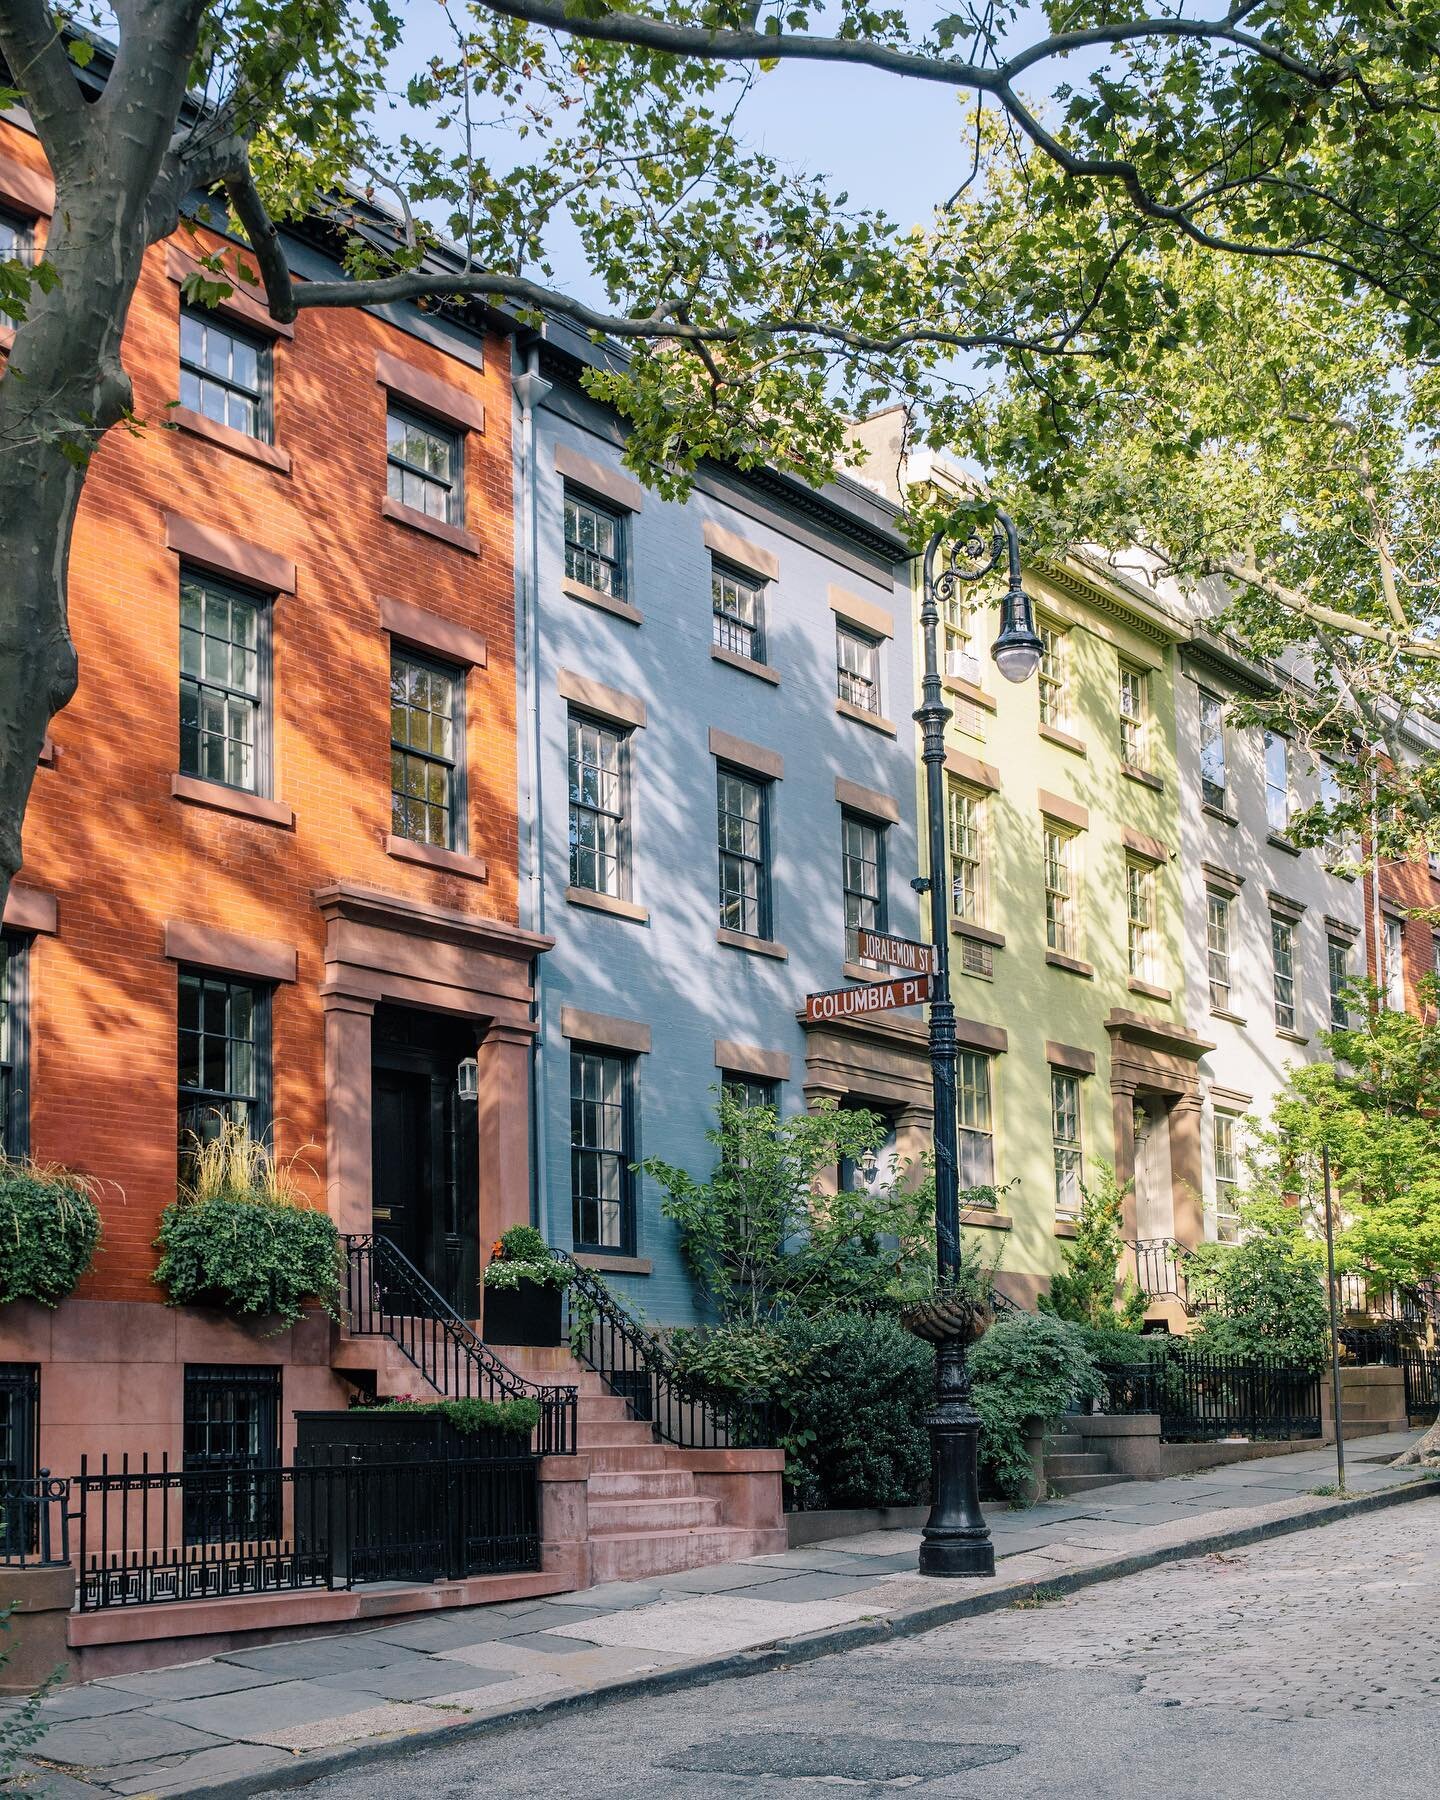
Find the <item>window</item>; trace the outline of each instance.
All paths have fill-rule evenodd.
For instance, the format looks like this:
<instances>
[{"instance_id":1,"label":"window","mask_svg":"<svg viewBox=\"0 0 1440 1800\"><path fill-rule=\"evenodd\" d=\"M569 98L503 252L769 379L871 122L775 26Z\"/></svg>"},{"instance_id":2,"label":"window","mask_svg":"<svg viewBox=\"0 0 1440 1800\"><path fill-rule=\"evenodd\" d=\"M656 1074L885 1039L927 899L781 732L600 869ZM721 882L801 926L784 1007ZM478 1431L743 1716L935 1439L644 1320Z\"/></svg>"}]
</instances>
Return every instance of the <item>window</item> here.
<instances>
[{"instance_id":1,"label":"window","mask_svg":"<svg viewBox=\"0 0 1440 1800\"><path fill-rule=\"evenodd\" d=\"M178 1080L180 1140L183 1153L196 1137L203 1140L216 1136L223 1119L243 1127L253 1139L264 1138L269 1126L269 991L246 981L182 969L178 980Z\"/></svg>"},{"instance_id":2,"label":"window","mask_svg":"<svg viewBox=\"0 0 1440 1800\"><path fill-rule=\"evenodd\" d=\"M186 1544L263 1540L279 1536L281 1515L280 1438L281 1369L276 1366L186 1365L184 1375L183 1464L185 1473L184 1528Z\"/></svg>"},{"instance_id":3,"label":"window","mask_svg":"<svg viewBox=\"0 0 1440 1800\"><path fill-rule=\"evenodd\" d=\"M1059 1070L1051 1070L1052 1137L1055 1178L1055 1204L1057 1217L1072 1218L1078 1215L1081 1205L1080 1185L1083 1179L1083 1165L1081 1131L1080 1079L1077 1075Z\"/></svg>"},{"instance_id":4,"label":"window","mask_svg":"<svg viewBox=\"0 0 1440 1800\"><path fill-rule=\"evenodd\" d=\"M1402 919L1386 914L1383 921L1383 981L1386 1008L1397 1013L1405 1010L1404 973L1404 927Z\"/></svg>"},{"instance_id":5,"label":"window","mask_svg":"<svg viewBox=\"0 0 1440 1800\"><path fill-rule=\"evenodd\" d=\"M947 677L978 682L979 672L972 650L974 623L971 595L956 581L940 601L944 657L941 668Z\"/></svg>"},{"instance_id":6,"label":"window","mask_svg":"<svg viewBox=\"0 0 1440 1800\"><path fill-rule=\"evenodd\" d=\"M1274 1015L1277 1029L1294 1032L1296 1028L1296 987L1294 922L1277 914L1271 914L1273 973Z\"/></svg>"},{"instance_id":7,"label":"window","mask_svg":"<svg viewBox=\"0 0 1440 1800\"><path fill-rule=\"evenodd\" d=\"M1432 932L1432 973L1440 978L1440 932Z\"/></svg>"},{"instance_id":8,"label":"window","mask_svg":"<svg viewBox=\"0 0 1440 1800\"><path fill-rule=\"evenodd\" d=\"M1440 852L1430 851L1427 855L1427 871L1434 879L1440 879Z\"/></svg>"},{"instance_id":9,"label":"window","mask_svg":"<svg viewBox=\"0 0 1440 1800\"><path fill-rule=\"evenodd\" d=\"M722 766L717 770L720 923L723 928L758 938L769 938L771 931L768 833L768 784Z\"/></svg>"},{"instance_id":10,"label":"window","mask_svg":"<svg viewBox=\"0 0 1440 1800\"><path fill-rule=\"evenodd\" d=\"M33 226L30 221L0 210L0 262L18 262L30 268L35 263L35 248ZM0 308L0 321L15 323L15 316Z\"/></svg>"},{"instance_id":11,"label":"window","mask_svg":"<svg viewBox=\"0 0 1440 1800\"><path fill-rule=\"evenodd\" d=\"M395 652L390 666L392 834L412 841L452 849L463 849L463 768L457 749L464 744L463 707L463 678L458 670L424 661L408 653Z\"/></svg>"},{"instance_id":12,"label":"window","mask_svg":"<svg viewBox=\"0 0 1440 1800\"><path fill-rule=\"evenodd\" d=\"M1331 936L1328 940L1328 987L1330 1024L1332 1029L1345 1030L1349 1028L1350 1019L1346 991L1350 978L1349 962L1351 945L1348 940Z\"/></svg>"},{"instance_id":13,"label":"window","mask_svg":"<svg viewBox=\"0 0 1440 1800\"><path fill-rule=\"evenodd\" d=\"M1207 889L1207 957L1209 1004L1213 1012L1230 1012L1231 995L1230 936L1231 896L1215 889Z\"/></svg>"},{"instance_id":14,"label":"window","mask_svg":"<svg viewBox=\"0 0 1440 1800\"><path fill-rule=\"evenodd\" d=\"M732 1071L723 1071L721 1078L724 1091L735 1103L747 1109L767 1107L778 1112L780 1083L776 1079Z\"/></svg>"},{"instance_id":15,"label":"window","mask_svg":"<svg viewBox=\"0 0 1440 1800\"><path fill-rule=\"evenodd\" d=\"M567 578L620 600L626 599L625 518L566 487L564 504L565 573Z\"/></svg>"},{"instance_id":16,"label":"window","mask_svg":"<svg viewBox=\"0 0 1440 1800\"><path fill-rule=\"evenodd\" d=\"M948 814L952 909L956 919L975 925L983 925L986 911L986 864L984 822L984 800L982 796L952 780L948 787Z\"/></svg>"},{"instance_id":17,"label":"window","mask_svg":"<svg viewBox=\"0 0 1440 1800\"><path fill-rule=\"evenodd\" d=\"M1039 715L1041 723L1053 728L1063 727L1068 719L1069 705L1068 674L1068 638L1066 633L1042 621L1038 626L1043 648L1038 675L1039 701Z\"/></svg>"},{"instance_id":18,"label":"window","mask_svg":"<svg viewBox=\"0 0 1440 1800\"><path fill-rule=\"evenodd\" d=\"M570 886L614 897L626 897L629 885L629 848L626 810L627 766L627 737L621 730L588 718L571 715L568 724Z\"/></svg>"},{"instance_id":19,"label":"window","mask_svg":"<svg viewBox=\"0 0 1440 1800\"><path fill-rule=\"evenodd\" d=\"M1213 1157L1216 1237L1220 1242L1235 1243L1239 1236L1239 1166L1236 1140L1238 1119L1233 1115L1217 1112L1214 1117L1213 1134Z\"/></svg>"},{"instance_id":20,"label":"window","mask_svg":"<svg viewBox=\"0 0 1440 1800\"><path fill-rule=\"evenodd\" d=\"M1047 948L1060 955L1073 958L1077 955L1077 945L1074 868L1073 868L1075 837L1046 821L1043 828L1043 847Z\"/></svg>"},{"instance_id":21,"label":"window","mask_svg":"<svg viewBox=\"0 0 1440 1800\"><path fill-rule=\"evenodd\" d=\"M887 927L884 831L869 820L842 812L842 860L846 961L859 961L858 936L861 927L883 933Z\"/></svg>"},{"instance_id":22,"label":"window","mask_svg":"<svg viewBox=\"0 0 1440 1800\"><path fill-rule=\"evenodd\" d=\"M990 1055L961 1049L957 1057L958 1178L961 1189L995 1186L994 1138Z\"/></svg>"},{"instance_id":23,"label":"window","mask_svg":"<svg viewBox=\"0 0 1440 1800\"><path fill-rule=\"evenodd\" d=\"M715 563L712 567L712 594L713 642L719 648L757 662L765 661L763 605L764 584Z\"/></svg>"},{"instance_id":24,"label":"window","mask_svg":"<svg viewBox=\"0 0 1440 1800\"><path fill-rule=\"evenodd\" d=\"M256 794L269 786L268 606L261 599L182 571L180 595L180 772Z\"/></svg>"},{"instance_id":25,"label":"window","mask_svg":"<svg viewBox=\"0 0 1440 1800\"><path fill-rule=\"evenodd\" d=\"M430 517L457 525L463 522L462 453L460 435L438 424L392 408L387 415L387 490L390 499Z\"/></svg>"},{"instance_id":26,"label":"window","mask_svg":"<svg viewBox=\"0 0 1440 1800\"><path fill-rule=\"evenodd\" d=\"M0 1150L8 1157L23 1157L29 1145L27 1077L28 1054L27 985L28 946L25 940L10 934L0 935Z\"/></svg>"},{"instance_id":27,"label":"window","mask_svg":"<svg viewBox=\"0 0 1440 1800\"><path fill-rule=\"evenodd\" d=\"M1131 979L1148 983L1153 981L1156 956L1155 870L1151 864L1127 859L1126 866L1128 965Z\"/></svg>"},{"instance_id":28,"label":"window","mask_svg":"<svg viewBox=\"0 0 1440 1800\"><path fill-rule=\"evenodd\" d=\"M12 1483L33 1481L38 1472L39 1365L0 1362L0 1496L6 1493ZM18 1556L36 1548L38 1520L32 1509L0 1506L0 1556Z\"/></svg>"},{"instance_id":29,"label":"window","mask_svg":"<svg viewBox=\"0 0 1440 1800\"><path fill-rule=\"evenodd\" d=\"M574 1242L579 1248L634 1252L634 1179L630 1168L635 1159L633 1058L600 1050L571 1047L571 1167Z\"/></svg>"},{"instance_id":30,"label":"window","mask_svg":"<svg viewBox=\"0 0 1440 1800\"><path fill-rule=\"evenodd\" d=\"M1227 791L1226 748L1224 730L1224 708L1221 699L1204 690L1199 692L1200 739L1200 759L1202 803L1224 812L1226 803Z\"/></svg>"},{"instance_id":31,"label":"window","mask_svg":"<svg viewBox=\"0 0 1440 1800\"><path fill-rule=\"evenodd\" d=\"M1146 676L1140 670L1121 664L1118 688L1121 761L1127 766L1142 770L1146 768Z\"/></svg>"},{"instance_id":32,"label":"window","mask_svg":"<svg viewBox=\"0 0 1440 1800\"><path fill-rule=\"evenodd\" d=\"M272 435L270 416L270 346L205 312L183 307L180 314L180 404L211 420L246 435L268 441Z\"/></svg>"},{"instance_id":33,"label":"window","mask_svg":"<svg viewBox=\"0 0 1440 1800\"><path fill-rule=\"evenodd\" d=\"M837 623L836 632L837 657L837 693L842 700L866 712L878 715L880 711L879 656L878 642L843 623Z\"/></svg>"},{"instance_id":34,"label":"window","mask_svg":"<svg viewBox=\"0 0 1440 1800\"><path fill-rule=\"evenodd\" d=\"M1291 814L1291 801L1289 755L1289 739L1267 730L1264 735L1264 755L1267 825L1272 834L1284 835L1288 830Z\"/></svg>"}]
</instances>

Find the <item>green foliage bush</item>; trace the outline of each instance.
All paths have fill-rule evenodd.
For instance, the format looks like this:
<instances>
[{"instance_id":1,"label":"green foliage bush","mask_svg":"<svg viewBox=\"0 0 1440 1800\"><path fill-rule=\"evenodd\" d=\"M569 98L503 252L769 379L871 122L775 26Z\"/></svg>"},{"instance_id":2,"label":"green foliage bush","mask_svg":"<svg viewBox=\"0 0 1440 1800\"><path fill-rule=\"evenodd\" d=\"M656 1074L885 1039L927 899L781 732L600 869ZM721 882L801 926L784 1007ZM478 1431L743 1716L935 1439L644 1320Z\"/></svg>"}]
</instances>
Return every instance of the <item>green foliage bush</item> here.
<instances>
[{"instance_id":1,"label":"green foliage bush","mask_svg":"<svg viewBox=\"0 0 1440 1800\"><path fill-rule=\"evenodd\" d=\"M1196 1248L1186 1265L1191 1293L1218 1301L1219 1310L1204 1313L1198 1328L1187 1340L1187 1347L1206 1354L1274 1358L1299 1367L1321 1367L1328 1353L1329 1321L1323 1269L1324 1248L1307 1234L1298 1210L1279 1198L1259 1198L1240 1207L1241 1241L1232 1245L1209 1243Z\"/></svg>"},{"instance_id":2,"label":"green foliage bush","mask_svg":"<svg viewBox=\"0 0 1440 1800\"><path fill-rule=\"evenodd\" d=\"M85 1179L58 1168L40 1166L25 1160L0 1159L0 1303L29 1298L51 1309L67 1296L90 1266L101 1235L100 1214L91 1188Z\"/></svg>"},{"instance_id":3,"label":"green foliage bush","mask_svg":"<svg viewBox=\"0 0 1440 1800\"><path fill-rule=\"evenodd\" d=\"M460 1435L473 1436L492 1431L528 1438L541 1420L541 1407L539 1401L526 1397L496 1402L474 1397L431 1402L402 1398L387 1401L377 1406L367 1407L366 1411L383 1413L439 1411Z\"/></svg>"},{"instance_id":4,"label":"green foliage bush","mask_svg":"<svg viewBox=\"0 0 1440 1800\"><path fill-rule=\"evenodd\" d=\"M1026 1434L1059 1418L1074 1403L1098 1396L1100 1381L1079 1327L1050 1315L1017 1315L999 1321L972 1347L969 1357L973 1403L981 1419L980 1455L982 1483L1013 1502L1022 1502L1029 1494L1033 1471L1024 1444Z\"/></svg>"},{"instance_id":5,"label":"green foliage bush","mask_svg":"<svg viewBox=\"0 0 1440 1800\"><path fill-rule=\"evenodd\" d=\"M1144 1333L1119 1326L1077 1324L1075 1328L1092 1360L1099 1366L1131 1366L1164 1359L1178 1341L1166 1333Z\"/></svg>"},{"instance_id":6,"label":"green foliage bush","mask_svg":"<svg viewBox=\"0 0 1440 1800\"><path fill-rule=\"evenodd\" d=\"M336 1228L329 1216L312 1208L252 1196L176 1201L163 1212L156 1244L163 1254L152 1279L166 1288L169 1304L213 1304L243 1317L277 1316L283 1328L300 1320L305 1299L316 1299L331 1317L339 1320L343 1254Z\"/></svg>"},{"instance_id":7,"label":"green foliage bush","mask_svg":"<svg viewBox=\"0 0 1440 1800\"><path fill-rule=\"evenodd\" d=\"M1038 1299L1041 1311L1080 1325L1133 1329L1143 1319L1148 1302L1133 1278L1125 1279L1117 1299L1118 1271L1124 1247L1121 1231L1124 1199L1131 1184L1118 1185L1113 1168L1100 1162L1095 1181L1080 1184L1082 1201L1074 1238L1061 1243L1062 1269L1052 1278L1050 1291Z\"/></svg>"},{"instance_id":8,"label":"green foliage bush","mask_svg":"<svg viewBox=\"0 0 1440 1800\"><path fill-rule=\"evenodd\" d=\"M483 1277L484 1286L491 1289L513 1291L525 1283L564 1288L571 1284L572 1272L569 1266L553 1257L540 1230L530 1225L516 1225L506 1230L494 1246Z\"/></svg>"}]
</instances>

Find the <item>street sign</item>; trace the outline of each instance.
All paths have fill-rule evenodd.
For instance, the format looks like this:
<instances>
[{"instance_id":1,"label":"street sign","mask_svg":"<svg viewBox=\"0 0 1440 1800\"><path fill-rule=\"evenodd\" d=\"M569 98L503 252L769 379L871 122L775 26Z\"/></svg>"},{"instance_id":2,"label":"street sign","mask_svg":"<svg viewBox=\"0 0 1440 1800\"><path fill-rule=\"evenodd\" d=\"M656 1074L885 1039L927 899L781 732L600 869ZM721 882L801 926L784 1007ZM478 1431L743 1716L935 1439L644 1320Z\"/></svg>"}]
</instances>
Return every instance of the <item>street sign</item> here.
<instances>
[{"instance_id":1,"label":"street sign","mask_svg":"<svg viewBox=\"0 0 1440 1800\"><path fill-rule=\"evenodd\" d=\"M805 1020L810 1023L845 1019L896 1008L922 1004L931 997L931 975L925 974L897 978L807 995L805 1002Z\"/></svg>"},{"instance_id":2,"label":"street sign","mask_svg":"<svg viewBox=\"0 0 1440 1800\"><path fill-rule=\"evenodd\" d=\"M861 961L885 965L921 975L934 971L934 949L929 944L874 931L861 926L858 932L858 956Z\"/></svg>"}]
</instances>

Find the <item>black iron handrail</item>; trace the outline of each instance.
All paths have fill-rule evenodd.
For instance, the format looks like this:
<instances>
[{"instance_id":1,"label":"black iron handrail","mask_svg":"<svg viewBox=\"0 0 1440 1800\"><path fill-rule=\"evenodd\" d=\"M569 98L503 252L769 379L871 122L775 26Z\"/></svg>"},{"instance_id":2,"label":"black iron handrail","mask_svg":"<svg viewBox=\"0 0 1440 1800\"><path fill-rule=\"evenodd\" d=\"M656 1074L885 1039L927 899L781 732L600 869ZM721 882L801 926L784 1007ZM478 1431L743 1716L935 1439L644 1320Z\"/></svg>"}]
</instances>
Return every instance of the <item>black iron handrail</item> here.
<instances>
[{"instance_id":1,"label":"black iron handrail","mask_svg":"<svg viewBox=\"0 0 1440 1800\"><path fill-rule=\"evenodd\" d=\"M438 1394L447 1398L532 1399L540 1403L541 1413L534 1445L540 1454L574 1454L577 1448L577 1389L572 1386L536 1384L515 1373L495 1354L414 1265L387 1239L366 1233L345 1236L348 1271L348 1326L355 1335L389 1336Z\"/></svg>"},{"instance_id":2,"label":"black iron handrail","mask_svg":"<svg viewBox=\"0 0 1440 1800\"><path fill-rule=\"evenodd\" d=\"M774 1431L769 1411L763 1402L726 1394L682 1371L664 1342L628 1315L605 1284L564 1250L551 1249L551 1256L568 1270L570 1279L566 1287L567 1333L572 1351L602 1377L611 1392L625 1399L635 1419L649 1424L659 1439L684 1448L751 1448L773 1445Z\"/></svg>"},{"instance_id":3,"label":"black iron handrail","mask_svg":"<svg viewBox=\"0 0 1440 1800\"><path fill-rule=\"evenodd\" d=\"M1103 1392L1096 1410L1111 1415L1159 1414L1161 1439L1168 1441L1204 1441L1234 1435L1264 1440L1319 1436L1321 1419L1319 1375L1313 1370L1290 1365L1275 1358L1211 1356L1185 1350L1167 1341L1147 1363L1099 1366Z\"/></svg>"}]
</instances>

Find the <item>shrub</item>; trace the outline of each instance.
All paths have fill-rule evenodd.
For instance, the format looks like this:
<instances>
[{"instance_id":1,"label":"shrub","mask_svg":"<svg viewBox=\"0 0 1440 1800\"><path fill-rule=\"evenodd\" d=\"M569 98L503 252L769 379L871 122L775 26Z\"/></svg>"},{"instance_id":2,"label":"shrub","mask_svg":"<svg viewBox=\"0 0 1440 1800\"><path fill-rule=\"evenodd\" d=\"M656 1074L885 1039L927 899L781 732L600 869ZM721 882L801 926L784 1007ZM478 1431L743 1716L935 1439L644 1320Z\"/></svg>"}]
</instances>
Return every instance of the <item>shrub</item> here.
<instances>
[{"instance_id":1,"label":"shrub","mask_svg":"<svg viewBox=\"0 0 1440 1800\"><path fill-rule=\"evenodd\" d=\"M483 1280L485 1287L498 1290L515 1290L524 1282L564 1288L572 1281L572 1268L552 1256L544 1238L537 1228L527 1225L516 1225L504 1232L492 1248L491 1259L486 1268Z\"/></svg>"},{"instance_id":2,"label":"shrub","mask_svg":"<svg viewBox=\"0 0 1440 1800\"><path fill-rule=\"evenodd\" d=\"M166 1287L169 1304L214 1304L242 1316L276 1316L285 1327L302 1317L304 1299L316 1299L333 1319L339 1320L343 1255L337 1230L329 1215L307 1206L293 1180L294 1159L278 1164L269 1148L231 1121L224 1121L215 1138L195 1140L189 1160L189 1179L180 1196L162 1215L156 1246L163 1254L152 1279Z\"/></svg>"},{"instance_id":3,"label":"shrub","mask_svg":"<svg viewBox=\"0 0 1440 1800\"><path fill-rule=\"evenodd\" d=\"M1075 1327L1094 1362L1102 1367L1131 1366L1161 1359L1168 1355L1176 1340L1166 1333L1147 1334L1118 1326L1081 1324Z\"/></svg>"},{"instance_id":4,"label":"shrub","mask_svg":"<svg viewBox=\"0 0 1440 1800\"><path fill-rule=\"evenodd\" d=\"M1013 1503L1022 1501L1028 1493L1033 1472L1023 1443L1027 1434L1061 1416L1074 1402L1095 1397L1100 1392L1098 1374L1077 1326L1043 1314L1018 1316L997 1322L972 1349L969 1358L973 1403L981 1419L980 1461L983 1481Z\"/></svg>"},{"instance_id":5,"label":"shrub","mask_svg":"<svg viewBox=\"0 0 1440 1800\"><path fill-rule=\"evenodd\" d=\"M394 1413L438 1410L461 1436L474 1436L493 1431L529 1438L540 1420L542 1410L538 1401L527 1397L495 1402L473 1397L429 1402L404 1398L393 1399L365 1409L370 1412Z\"/></svg>"},{"instance_id":6,"label":"shrub","mask_svg":"<svg viewBox=\"0 0 1440 1800\"><path fill-rule=\"evenodd\" d=\"M52 1309L71 1292L90 1265L101 1234L100 1215L90 1181L59 1168L0 1158L0 1303L27 1298Z\"/></svg>"},{"instance_id":7,"label":"shrub","mask_svg":"<svg viewBox=\"0 0 1440 1800\"><path fill-rule=\"evenodd\" d=\"M1038 1302L1041 1311L1079 1325L1133 1329L1143 1319L1148 1301L1133 1278L1126 1277L1117 1300L1118 1270L1124 1246L1121 1231L1124 1198L1131 1184L1118 1185L1113 1169L1101 1162L1096 1181L1081 1184L1082 1201L1074 1238L1063 1243L1061 1253L1064 1268L1052 1278L1050 1289Z\"/></svg>"},{"instance_id":8,"label":"shrub","mask_svg":"<svg viewBox=\"0 0 1440 1800\"><path fill-rule=\"evenodd\" d=\"M1322 1272L1323 1248L1307 1235L1296 1209L1279 1200L1264 1197L1241 1207L1242 1240L1234 1245L1208 1244L1196 1248L1186 1266L1191 1293L1218 1301L1219 1311L1205 1313L1187 1346L1207 1354L1249 1357L1268 1356L1296 1366L1314 1368L1325 1363L1329 1342L1328 1304Z\"/></svg>"}]
</instances>

